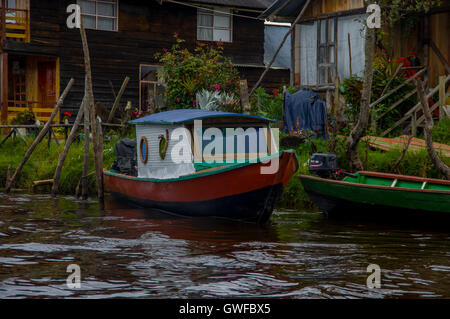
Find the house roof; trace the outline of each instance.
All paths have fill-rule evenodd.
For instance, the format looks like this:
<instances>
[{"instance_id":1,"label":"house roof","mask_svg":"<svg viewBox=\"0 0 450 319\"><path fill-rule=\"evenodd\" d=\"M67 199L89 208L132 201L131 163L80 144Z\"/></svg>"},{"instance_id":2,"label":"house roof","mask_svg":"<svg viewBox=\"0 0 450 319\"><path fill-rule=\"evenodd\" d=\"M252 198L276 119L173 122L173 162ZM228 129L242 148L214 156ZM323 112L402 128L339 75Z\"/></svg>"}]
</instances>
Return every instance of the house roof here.
<instances>
[{"instance_id":1,"label":"house roof","mask_svg":"<svg viewBox=\"0 0 450 319\"><path fill-rule=\"evenodd\" d=\"M268 8L275 0L183 0L183 2L212 5L223 6L227 6L231 7L242 8L253 9L262 11Z\"/></svg>"},{"instance_id":2,"label":"house roof","mask_svg":"<svg viewBox=\"0 0 450 319\"><path fill-rule=\"evenodd\" d=\"M295 19L298 14L306 3L306 0L275 0L270 7L269 7L258 17L263 18L283 18L289 20Z\"/></svg>"},{"instance_id":3,"label":"house roof","mask_svg":"<svg viewBox=\"0 0 450 319\"><path fill-rule=\"evenodd\" d=\"M148 115L143 117L129 122L129 123L134 124L179 124L207 118L220 118L226 117L243 118L251 118L266 122L276 122L270 119L253 115L233 113L225 112L213 111L198 109L179 109Z\"/></svg>"}]
</instances>

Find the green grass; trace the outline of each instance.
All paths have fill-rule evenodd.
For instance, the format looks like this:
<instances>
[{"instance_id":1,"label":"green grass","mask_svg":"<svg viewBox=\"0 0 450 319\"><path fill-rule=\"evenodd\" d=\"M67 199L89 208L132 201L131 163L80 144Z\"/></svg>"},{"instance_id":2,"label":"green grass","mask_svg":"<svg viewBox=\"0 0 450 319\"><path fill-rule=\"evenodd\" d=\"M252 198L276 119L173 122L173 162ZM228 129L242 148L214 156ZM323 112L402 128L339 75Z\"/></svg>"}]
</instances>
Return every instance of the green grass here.
<instances>
[{"instance_id":1,"label":"green grass","mask_svg":"<svg viewBox=\"0 0 450 319\"><path fill-rule=\"evenodd\" d=\"M26 163L15 184L15 188L24 189L31 189L33 181L39 180L52 179L55 171L59 156L64 148L64 143L59 146L52 142L49 148L45 138L36 148ZM74 194L79 180L80 180L83 165L84 141L72 144L62 170L59 189L61 194ZM29 147L21 140L17 138L15 140L9 139L0 147L0 188L4 188L6 183L6 177L9 164L12 164L13 173L22 160ZM103 147L103 164L105 168L110 168L115 158L113 148L118 139L117 137L113 137L110 141L105 141ZM96 194L95 179L94 175L88 176L89 194ZM93 158L91 149L90 155L89 172L94 170ZM27 137L28 145L33 142L34 137Z\"/></svg>"},{"instance_id":2,"label":"green grass","mask_svg":"<svg viewBox=\"0 0 450 319\"><path fill-rule=\"evenodd\" d=\"M441 143L450 145L450 118L446 118L437 122L433 129L433 135L432 133L433 138L433 142Z\"/></svg>"}]
</instances>

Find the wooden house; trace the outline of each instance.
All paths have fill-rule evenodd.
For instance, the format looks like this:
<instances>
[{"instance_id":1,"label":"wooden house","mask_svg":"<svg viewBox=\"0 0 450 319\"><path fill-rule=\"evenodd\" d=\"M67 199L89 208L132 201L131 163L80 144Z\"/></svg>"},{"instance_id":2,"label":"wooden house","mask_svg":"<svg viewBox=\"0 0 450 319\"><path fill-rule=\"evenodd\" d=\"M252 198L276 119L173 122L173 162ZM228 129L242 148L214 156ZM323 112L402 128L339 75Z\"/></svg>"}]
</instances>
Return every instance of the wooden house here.
<instances>
[{"instance_id":1,"label":"wooden house","mask_svg":"<svg viewBox=\"0 0 450 319\"><path fill-rule=\"evenodd\" d=\"M318 0L311 1L295 28L291 41L292 45L291 78L292 84L302 88L306 88L323 91L333 87L336 77L342 80L352 75L362 75L364 67L364 36L362 30L367 17L364 0ZM407 27L403 25L398 25L392 28L386 25L381 26L390 40L378 49L383 50L392 58L407 57L413 52L417 53L421 66L426 68L429 87L435 87L438 83L438 77L447 73L450 59L450 41L448 35L450 31L450 1L443 0L440 6L433 7L430 11L414 15L415 22ZM308 1L304 0L276 0L261 16L272 21L293 22Z\"/></svg>"},{"instance_id":2,"label":"wooden house","mask_svg":"<svg viewBox=\"0 0 450 319\"><path fill-rule=\"evenodd\" d=\"M152 0L146 1L128 0L0 0L1 72L1 119L3 123L9 121L21 110L31 109L39 120L46 122L57 98L70 79L74 77L76 82L65 101L61 111L76 114L84 94L84 68L80 34L78 29L69 29L67 25L67 7L71 4L81 5L83 23L86 29L90 49L95 101L110 107L114 100L113 90L117 93L126 75L131 78L122 98L123 105L130 100L133 107L143 109L156 103L162 87L156 73L161 67L154 55L173 45L175 32L185 41L188 47L193 48L198 41L220 41L224 43L224 54L237 65L242 77L248 80L250 87L264 70L264 21L256 17L270 5L272 0L245 1L241 0ZM289 81L289 71L285 69L272 69L262 86L276 87Z\"/></svg>"}]
</instances>

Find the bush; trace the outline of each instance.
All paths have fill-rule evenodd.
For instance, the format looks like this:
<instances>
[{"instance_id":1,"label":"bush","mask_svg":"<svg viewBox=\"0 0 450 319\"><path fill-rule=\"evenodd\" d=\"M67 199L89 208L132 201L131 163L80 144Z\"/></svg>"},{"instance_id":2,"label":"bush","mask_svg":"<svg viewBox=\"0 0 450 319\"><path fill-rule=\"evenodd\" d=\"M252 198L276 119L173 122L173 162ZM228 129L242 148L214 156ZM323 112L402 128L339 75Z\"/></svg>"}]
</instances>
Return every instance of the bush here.
<instances>
[{"instance_id":1,"label":"bush","mask_svg":"<svg viewBox=\"0 0 450 319\"><path fill-rule=\"evenodd\" d=\"M399 64L396 60L390 60L383 56L378 56L374 62L374 71L372 88L371 103L380 98L384 89L396 71ZM361 95L363 84L363 79L359 77L354 76L344 80L340 88L342 94L349 107L344 113L352 120L355 120L359 112L361 100ZM416 95L413 95L388 113L377 122L377 129L381 132L389 128L404 115L404 113L414 106L416 99ZM414 85L409 83L378 104L371 110L373 115L378 116L387 111L389 107L402 98L414 89ZM400 72L390 84L385 93L405 82L407 75ZM402 130L399 128L390 134L397 135Z\"/></svg>"},{"instance_id":2,"label":"bush","mask_svg":"<svg viewBox=\"0 0 450 319\"><path fill-rule=\"evenodd\" d=\"M266 92L262 87L258 87L254 92L250 98L251 108L253 113L259 113L261 116L280 121L283 119L283 115L284 97L282 93L282 88L273 90L271 95ZM290 86L287 90L291 93L295 93L297 90ZM258 102L260 110L258 112Z\"/></svg>"},{"instance_id":3,"label":"bush","mask_svg":"<svg viewBox=\"0 0 450 319\"><path fill-rule=\"evenodd\" d=\"M35 124L36 121L34 113L28 110L26 110L17 114L16 116L11 122L12 125L31 125Z\"/></svg>"},{"instance_id":4,"label":"bush","mask_svg":"<svg viewBox=\"0 0 450 319\"><path fill-rule=\"evenodd\" d=\"M433 129L433 141L439 143L447 144L450 145L450 118L447 117L436 124Z\"/></svg>"},{"instance_id":5,"label":"bush","mask_svg":"<svg viewBox=\"0 0 450 319\"><path fill-rule=\"evenodd\" d=\"M196 93L205 89L239 95L239 75L238 71L230 59L223 57L223 48L221 44L211 45L200 43L192 53L188 49L181 47L185 41L175 36L176 42L170 50L165 50L164 54L158 54L157 58L162 64L163 68L163 72L162 76L166 85L166 93L168 104L171 108L177 109L182 108L191 108L196 106ZM227 106L227 111L236 112L241 112L241 107L239 103L235 103Z\"/></svg>"}]
</instances>

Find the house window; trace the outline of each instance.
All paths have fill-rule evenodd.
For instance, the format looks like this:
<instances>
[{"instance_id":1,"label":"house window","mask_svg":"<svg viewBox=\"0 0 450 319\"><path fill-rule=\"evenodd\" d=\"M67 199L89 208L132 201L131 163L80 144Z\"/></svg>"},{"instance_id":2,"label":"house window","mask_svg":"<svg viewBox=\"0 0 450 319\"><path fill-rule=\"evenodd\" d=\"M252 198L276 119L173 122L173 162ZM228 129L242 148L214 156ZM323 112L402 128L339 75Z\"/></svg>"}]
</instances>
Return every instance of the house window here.
<instances>
[{"instance_id":1,"label":"house window","mask_svg":"<svg viewBox=\"0 0 450 319\"><path fill-rule=\"evenodd\" d=\"M159 108L163 108L165 105L164 93L165 91L165 86L162 80L158 75L162 70L162 67L157 65L140 65L140 111L146 111L155 112Z\"/></svg>"},{"instance_id":2,"label":"house window","mask_svg":"<svg viewBox=\"0 0 450 319\"><path fill-rule=\"evenodd\" d=\"M216 8L210 10L202 9L198 9L197 22L197 40L207 41L211 41L232 42L232 17L230 9Z\"/></svg>"},{"instance_id":3,"label":"house window","mask_svg":"<svg viewBox=\"0 0 450 319\"><path fill-rule=\"evenodd\" d=\"M358 15L356 16L347 16L318 20L308 23L303 23L299 25L299 32L300 44L299 49L300 61L300 84L307 86L328 85L334 82L336 76L342 80L352 75L361 76L364 68L364 35L362 31L363 27L361 21L365 21L363 16Z\"/></svg>"},{"instance_id":4,"label":"house window","mask_svg":"<svg viewBox=\"0 0 450 319\"><path fill-rule=\"evenodd\" d=\"M118 0L77 0L77 4L80 5L82 13L83 25L86 29L90 29L110 31L118 31Z\"/></svg>"}]
</instances>

